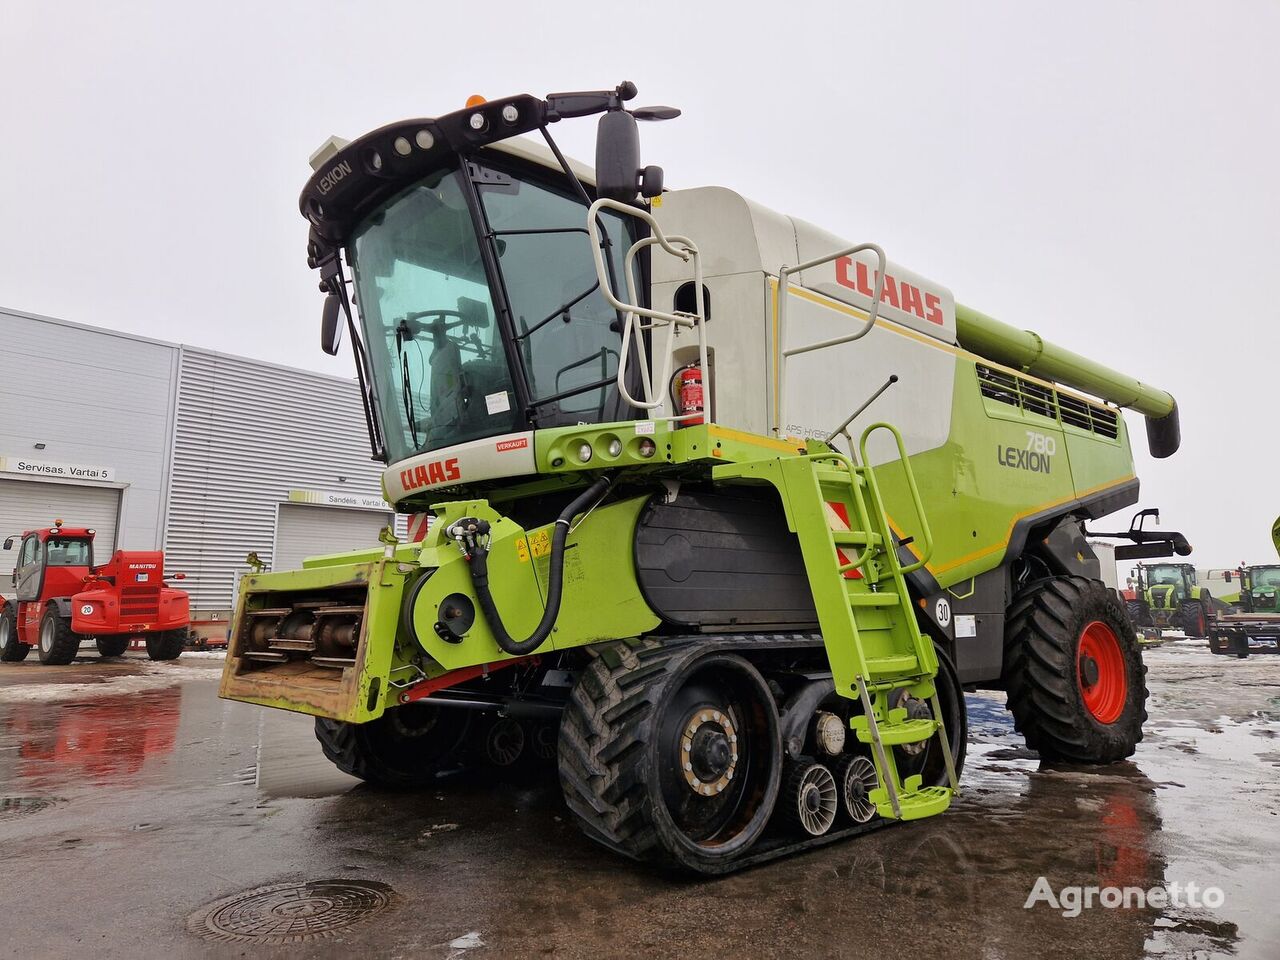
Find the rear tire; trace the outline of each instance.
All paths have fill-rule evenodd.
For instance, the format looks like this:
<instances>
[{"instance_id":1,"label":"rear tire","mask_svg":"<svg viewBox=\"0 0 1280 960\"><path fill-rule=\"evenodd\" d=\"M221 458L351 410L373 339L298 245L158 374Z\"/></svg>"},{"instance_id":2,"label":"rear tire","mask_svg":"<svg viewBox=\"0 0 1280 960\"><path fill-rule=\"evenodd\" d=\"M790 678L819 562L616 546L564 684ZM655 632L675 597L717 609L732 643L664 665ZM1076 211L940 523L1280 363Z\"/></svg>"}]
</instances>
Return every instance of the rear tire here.
<instances>
[{"instance_id":1,"label":"rear tire","mask_svg":"<svg viewBox=\"0 0 1280 960\"><path fill-rule=\"evenodd\" d=\"M55 608L49 607L45 612L40 622L39 641L39 658L44 665L65 665L71 663L78 652L82 637L71 629L70 619L59 616Z\"/></svg>"},{"instance_id":2,"label":"rear tire","mask_svg":"<svg viewBox=\"0 0 1280 960\"><path fill-rule=\"evenodd\" d=\"M594 663L580 673L562 719L559 743L560 780L566 803L589 838L627 857L703 874L727 873L748 852L769 823L780 788L781 764L778 715L773 696L761 675L746 659L734 653L707 649L701 638L670 638L600 644Z\"/></svg>"},{"instance_id":3,"label":"rear tire","mask_svg":"<svg viewBox=\"0 0 1280 960\"><path fill-rule=\"evenodd\" d=\"M167 661L177 659L185 648L189 632L187 628L178 629L147 634L145 640L148 657L154 661Z\"/></svg>"},{"instance_id":4,"label":"rear tire","mask_svg":"<svg viewBox=\"0 0 1280 960\"><path fill-rule=\"evenodd\" d=\"M427 704L409 704L388 710L377 719L361 725L317 717L314 731L326 757L344 772L376 786L393 789L421 788L431 784L439 772L447 767L462 747L472 720L472 711L462 708L439 707Z\"/></svg>"},{"instance_id":5,"label":"rear tire","mask_svg":"<svg viewBox=\"0 0 1280 960\"><path fill-rule=\"evenodd\" d=\"M12 605L6 605L3 611L0 611L0 661L7 662L19 662L25 659L31 650L31 645L19 642L17 633L16 612Z\"/></svg>"},{"instance_id":6,"label":"rear tire","mask_svg":"<svg viewBox=\"0 0 1280 960\"><path fill-rule=\"evenodd\" d=\"M1132 626L1100 582L1071 576L1039 581L1018 595L1009 609L1006 629L1004 674L1009 709L1028 746L1044 758L1083 763L1108 763L1131 756L1142 737L1146 701L1145 668Z\"/></svg>"},{"instance_id":7,"label":"rear tire","mask_svg":"<svg viewBox=\"0 0 1280 960\"><path fill-rule=\"evenodd\" d=\"M113 635L95 638L97 649L101 657L119 657L124 655L128 648L131 637L126 636Z\"/></svg>"},{"instance_id":8,"label":"rear tire","mask_svg":"<svg viewBox=\"0 0 1280 960\"><path fill-rule=\"evenodd\" d=\"M1201 600L1186 600L1181 603L1177 616L1177 623L1182 629L1185 635L1190 638L1205 638L1208 632L1207 625L1208 618L1205 605Z\"/></svg>"}]
</instances>

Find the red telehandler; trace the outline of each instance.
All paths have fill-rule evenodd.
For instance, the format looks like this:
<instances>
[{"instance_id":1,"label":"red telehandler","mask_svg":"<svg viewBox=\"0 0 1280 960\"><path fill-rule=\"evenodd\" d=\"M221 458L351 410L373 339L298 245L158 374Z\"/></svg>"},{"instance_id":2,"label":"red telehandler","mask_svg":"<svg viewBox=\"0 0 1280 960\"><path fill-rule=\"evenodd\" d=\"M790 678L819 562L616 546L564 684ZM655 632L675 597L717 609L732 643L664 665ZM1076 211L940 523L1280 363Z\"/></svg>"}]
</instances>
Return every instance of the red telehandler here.
<instances>
[{"instance_id":1,"label":"red telehandler","mask_svg":"<svg viewBox=\"0 0 1280 960\"><path fill-rule=\"evenodd\" d=\"M182 653L189 629L189 601L186 592L169 587L164 580L164 554L160 551L116 551L107 565L93 566L94 529L65 527L60 519L53 526L23 532L12 579L17 601L0 600L0 661L22 661L36 645L42 664L70 664L84 640L93 638L102 657L122 656L133 638L143 637L151 660L173 660ZM5 539L4 550L12 549L17 536Z\"/></svg>"}]
</instances>

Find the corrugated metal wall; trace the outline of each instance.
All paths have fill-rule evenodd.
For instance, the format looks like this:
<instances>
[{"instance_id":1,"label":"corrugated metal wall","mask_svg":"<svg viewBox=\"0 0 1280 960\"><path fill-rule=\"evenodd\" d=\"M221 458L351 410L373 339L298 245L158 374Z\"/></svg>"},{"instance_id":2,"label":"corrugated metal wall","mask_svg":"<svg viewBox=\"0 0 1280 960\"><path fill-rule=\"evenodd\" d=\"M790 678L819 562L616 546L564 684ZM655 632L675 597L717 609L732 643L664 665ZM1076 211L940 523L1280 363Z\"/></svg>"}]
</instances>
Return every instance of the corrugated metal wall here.
<instances>
[{"instance_id":1,"label":"corrugated metal wall","mask_svg":"<svg viewBox=\"0 0 1280 960\"><path fill-rule=\"evenodd\" d=\"M113 468L115 481L107 484L77 483L91 500L102 495L92 488L104 486L120 490L118 545L126 549L154 550L161 543L169 457L172 400L177 376L178 346L0 307L0 457ZM52 521L46 508L27 520L32 526ZM67 508L62 517L69 525L80 525L74 511Z\"/></svg>"},{"instance_id":2,"label":"corrugated metal wall","mask_svg":"<svg viewBox=\"0 0 1280 960\"><path fill-rule=\"evenodd\" d=\"M166 568L189 574L184 586L191 594L193 610L223 609L231 606L237 576L245 571L245 555L252 550L270 565L278 504L289 499L289 490L308 489L380 497L380 465L370 461L367 434L355 382L192 348L182 348L166 546Z\"/></svg>"}]
</instances>

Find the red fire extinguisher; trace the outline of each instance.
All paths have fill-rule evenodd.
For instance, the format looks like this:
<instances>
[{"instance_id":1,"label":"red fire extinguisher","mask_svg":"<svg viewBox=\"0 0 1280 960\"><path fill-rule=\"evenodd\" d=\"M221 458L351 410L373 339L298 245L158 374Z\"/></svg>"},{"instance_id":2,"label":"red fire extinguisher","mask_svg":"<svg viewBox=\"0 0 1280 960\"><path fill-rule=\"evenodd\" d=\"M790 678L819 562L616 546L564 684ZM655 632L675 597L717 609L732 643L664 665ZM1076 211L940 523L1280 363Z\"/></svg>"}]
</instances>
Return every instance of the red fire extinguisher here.
<instances>
[{"instance_id":1,"label":"red fire extinguisher","mask_svg":"<svg viewBox=\"0 0 1280 960\"><path fill-rule=\"evenodd\" d=\"M704 399L703 372L701 366L695 363L686 366L677 371L672 383L672 394L676 404L677 415L698 414L698 416L689 416L675 422L678 428L705 423L702 415L705 411Z\"/></svg>"}]
</instances>

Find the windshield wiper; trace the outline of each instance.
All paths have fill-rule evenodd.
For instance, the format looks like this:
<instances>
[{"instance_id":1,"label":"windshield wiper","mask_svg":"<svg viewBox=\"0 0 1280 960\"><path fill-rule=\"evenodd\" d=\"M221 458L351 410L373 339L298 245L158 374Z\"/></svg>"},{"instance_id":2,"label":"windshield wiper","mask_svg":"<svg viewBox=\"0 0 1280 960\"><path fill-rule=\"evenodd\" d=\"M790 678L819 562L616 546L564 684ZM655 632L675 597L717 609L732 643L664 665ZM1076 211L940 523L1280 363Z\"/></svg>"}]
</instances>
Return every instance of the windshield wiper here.
<instances>
[{"instance_id":1,"label":"windshield wiper","mask_svg":"<svg viewBox=\"0 0 1280 960\"><path fill-rule=\"evenodd\" d=\"M413 446L416 451L421 448L419 437L408 359L404 350L405 343L415 339L415 335L410 332L407 315L401 318L395 329L397 355L400 362L402 378L402 403Z\"/></svg>"}]
</instances>

